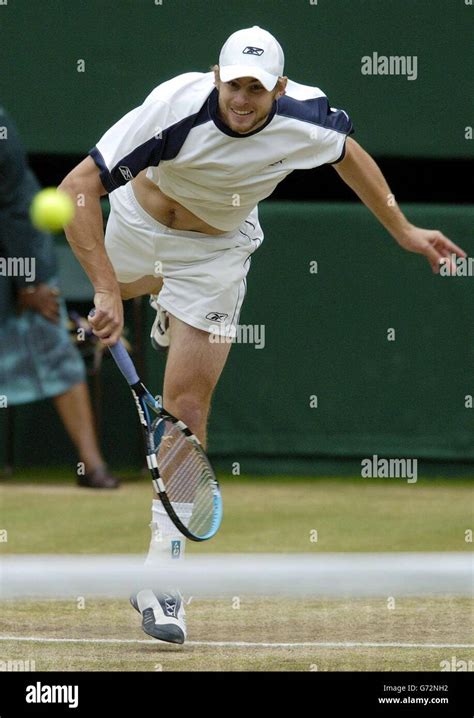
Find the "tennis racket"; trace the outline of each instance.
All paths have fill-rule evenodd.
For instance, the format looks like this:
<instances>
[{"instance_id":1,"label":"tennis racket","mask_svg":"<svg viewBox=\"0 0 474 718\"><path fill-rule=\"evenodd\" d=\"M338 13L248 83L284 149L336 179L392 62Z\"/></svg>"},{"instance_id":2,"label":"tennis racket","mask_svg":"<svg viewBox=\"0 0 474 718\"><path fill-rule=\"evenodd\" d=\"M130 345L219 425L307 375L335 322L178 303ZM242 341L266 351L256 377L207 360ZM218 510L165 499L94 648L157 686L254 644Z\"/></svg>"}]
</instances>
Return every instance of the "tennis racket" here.
<instances>
[{"instance_id":1,"label":"tennis racket","mask_svg":"<svg viewBox=\"0 0 474 718\"><path fill-rule=\"evenodd\" d=\"M130 387L141 423L145 443L147 464L151 474L154 487L172 521L184 536L195 541L202 541L212 538L219 528L222 518L222 500L219 485L211 465L198 439L183 422L168 413L150 393L140 380L133 363L121 340L120 341L109 349L115 361Z\"/></svg>"}]
</instances>

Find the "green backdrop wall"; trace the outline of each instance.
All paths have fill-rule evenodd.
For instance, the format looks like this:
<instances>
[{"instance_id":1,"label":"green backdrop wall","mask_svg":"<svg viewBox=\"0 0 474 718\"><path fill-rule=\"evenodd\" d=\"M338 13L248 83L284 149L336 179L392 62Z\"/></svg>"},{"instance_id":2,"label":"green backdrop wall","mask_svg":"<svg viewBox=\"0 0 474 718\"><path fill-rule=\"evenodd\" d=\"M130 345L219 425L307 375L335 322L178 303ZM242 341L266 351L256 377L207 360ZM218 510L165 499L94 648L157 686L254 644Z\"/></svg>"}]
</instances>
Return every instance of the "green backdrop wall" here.
<instances>
[{"instance_id":1,"label":"green backdrop wall","mask_svg":"<svg viewBox=\"0 0 474 718\"><path fill-rule=\"evenodd\" d=\"M263 203L259 215L267 238L253 257L241 325L264 325L266 345L258 350L254 344L235 344L218 387L210 423L210 450L229 471L237 461L246 472L281 467L288 472L302 465L311 473L323 458L340 467L349 458L372 456L410 457L429 460L474 462L474 410L465 398L474 395L474 294L472 290L473 277L442 277L433 275L425 259L402 251L363 206L349 204ZM141 466L142 459L140 438L134 407L123 379L110 359L103 364L102 440L106 454L113 465ZM52 408L45 402L16 409L16 455L18 465L74 464L76 459ZM438 227L472 255L474 208L405 206L408 217L419 225ZM147 382L159 393L165 361L150 348L147 336L154 315L144 302L141 319ZM132 306L126 304L129 327Z\"/></svg>"},{"instance_id":2,"label":"green backdrop wall","mask_svg":"<svg viewBox=\"0 0 474 718\"><path fill-rule=\"evenodd\" d=\"M355 123L357 139L374 154L449 157L472 155L472 142L465 138L465 128L472 125L473 101L468 82L473 63L472 27L474 7L463 0L254 0L83 0L76 2L69 0L11 0L0 4L0 101L14 117L29 152L86 153L115 121L140 102L156 85L174 75L189 71L205 71L217 60L220 47L231 31L258 23L278 36L287 54L286 72L291 79L323 88L333 105L347 109ZM361 59L376 52L380 56L417 56L417 80L409 81L406 76L369 76L361 74ZM80 60L84 60L84 72L77 72Z\"/></svg>"},{"instance_id":3,"label":"green backdrop wall","mask_svg":"<svg viewBox=\"0 0 474 718\"><path fill-rule=\"evenodd\" d=\"M338 457L377 454L420 456L441 459L474 459L473 409L465 408L465 396L474 393L472 365L474 329L471 319L474 302L471 278L434 276L424 258L401 251L363 206L295 204L262 204L261 219L267 238L254 259L248 294L240 322L266 324L266 346L262 351L249 345L236 345L219 390L213 422L213 446L240 454ZM415 224L438 227L472 253L474 208L406 206L407 215ZM310 396L317 395L318 408L310 408ZM388 341L388 329L395 329L395 341ZM308 271L316 259L318 274Z\"/></svg>"}]
</instances>

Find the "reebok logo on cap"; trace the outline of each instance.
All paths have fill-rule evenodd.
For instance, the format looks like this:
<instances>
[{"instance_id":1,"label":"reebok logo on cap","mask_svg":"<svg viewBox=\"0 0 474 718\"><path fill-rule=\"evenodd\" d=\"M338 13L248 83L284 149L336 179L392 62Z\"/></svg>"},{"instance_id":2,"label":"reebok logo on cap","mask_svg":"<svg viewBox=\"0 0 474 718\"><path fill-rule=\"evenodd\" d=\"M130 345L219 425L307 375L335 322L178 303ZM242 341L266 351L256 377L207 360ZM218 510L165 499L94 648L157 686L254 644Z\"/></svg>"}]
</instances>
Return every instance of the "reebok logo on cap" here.
<instances>
[{"instance_id":1,"label":"reebok logo on cap","mask_svg":"<svg viewBox=\"0 0 474 718\"><path fill-rule=\"evenodd\" d=\"M263 54L264 50L260 48L248 46L243 50L243 54L248 54L255 55L259 56Z\"/></svg>"}]
</instances>

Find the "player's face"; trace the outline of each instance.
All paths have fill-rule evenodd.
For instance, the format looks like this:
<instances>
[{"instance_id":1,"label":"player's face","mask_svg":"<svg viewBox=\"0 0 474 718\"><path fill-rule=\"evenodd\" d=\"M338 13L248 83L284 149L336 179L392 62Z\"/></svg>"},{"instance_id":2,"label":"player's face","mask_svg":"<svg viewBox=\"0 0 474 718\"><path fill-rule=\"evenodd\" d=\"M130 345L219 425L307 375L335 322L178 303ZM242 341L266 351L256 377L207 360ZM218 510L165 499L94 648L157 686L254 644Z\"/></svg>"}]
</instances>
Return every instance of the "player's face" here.
<instances>
[{"instance_id":1,"label":"player's face","mask_svg":"<svg viewBox=\"0 0 474 718\"><path fill-rule=\"evenodd\" d=\"M219 114L224 123L228 125L234 132L245 134L255 130L265 122L276 98L280 94L278 85L273 91L267 91L257 79L250 77L245 77L226 82L218 81L219 99Z\"/></svg>"}]
</instances>

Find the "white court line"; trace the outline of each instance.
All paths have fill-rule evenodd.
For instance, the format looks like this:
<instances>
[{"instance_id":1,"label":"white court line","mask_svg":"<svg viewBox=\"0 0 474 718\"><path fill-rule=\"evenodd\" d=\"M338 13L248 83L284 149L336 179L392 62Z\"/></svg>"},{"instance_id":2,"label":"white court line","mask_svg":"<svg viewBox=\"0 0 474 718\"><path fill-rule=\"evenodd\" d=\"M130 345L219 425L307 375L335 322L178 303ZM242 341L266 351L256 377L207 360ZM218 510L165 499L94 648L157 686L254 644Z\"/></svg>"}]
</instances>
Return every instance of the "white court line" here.
<instances>
[{"instance_id":1,"label":"white court line","mask_svg":"<svg viewBox=\"0 0 474 718\"><path fill-rule=\"evenodd\" d=\"M187 641L185 645L211 647L225 647L236 648L245 647L282 648L309 647L324 648L348 648L353 647L376 648L474 648L474 644L441 644L437 643L429 644L405 643L383 643L361 642L307 642L277 643L251 642ZM141 645L152 644L157 645L157 640L119 639L112 639L60 638L34 637L0 636L0 641L40 642L45 643L81 643L104 644L137 644Z\"/></svg>"}]
</instances>

